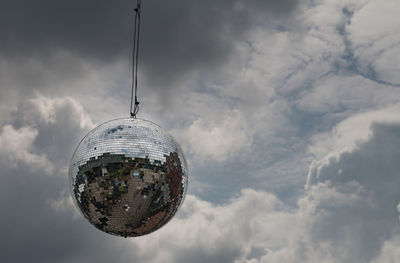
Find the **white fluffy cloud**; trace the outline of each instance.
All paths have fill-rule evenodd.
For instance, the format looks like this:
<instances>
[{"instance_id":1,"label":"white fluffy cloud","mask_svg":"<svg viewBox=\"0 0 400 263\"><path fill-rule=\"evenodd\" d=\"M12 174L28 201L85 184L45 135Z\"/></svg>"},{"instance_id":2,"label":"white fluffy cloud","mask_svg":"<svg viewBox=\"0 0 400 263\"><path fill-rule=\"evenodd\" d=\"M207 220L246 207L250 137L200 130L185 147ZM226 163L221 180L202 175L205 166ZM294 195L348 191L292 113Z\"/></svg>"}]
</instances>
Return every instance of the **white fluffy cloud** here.
<instances>
[{"instance_id":1,"label":"white fluffy cloud","mask_svg":"<svg viewBox=\"0 0 400 263\"><path fill-rule=\"evenodd\" d=\"M11 113L11 120L1 126L0 137L0 150L3 160L8 162L12 167L18 167L19 162L38 168L42 169L48 174L52 174L55 168L60 169L66 169L68 159L73 150L74 145L70 143L74 141L79 142L77 137L95 126L82 107L76 100L69 97L59 98L51 98L38 94L34 98L30 99L27 103L19 105L15 111Z\"/></svg>"},{"instance_id":2,"label":"white fluffy cloud","mask_svg":"<svg viewBox=\"0 0 400 263\"><path fill-rule=\"evenodd\" d=\"M79 124L80 129L85 130L91 129L95 126L89 117L80 103L74 99L70 97L56 98L52 98L46 97L38 93L37 96L30 100L33 110L28 114L35 114L38 116L29 116L29 118L38 121L38 120L49 124L49 123L53 124L57 122L75 122Z\"/></svg>"},{"instance_id":3,"label":"white fluffy cloud","mask_svg":"<svg viewBox=\"0 0 400 263\"><path fill-rule=\"evenodd\" d=\"M191 152L196 159L201 162L210 161L215 161L222 162L233 156L242 150L248 150L251 146L252 142L248 128L244 118L240 113L236 111L230 116L226 116L222 119L214 123L210 123L202 119L198 119L195 121L187 128L182 131L178 131L174 132L186 143L184 145L187 150Z\"/></svg>"},{"instance_id":4,"label":"white fluffy cloud","mask_svg":"<svg viewBox=\"0 0 400 263\"><path fill-rule=\"evenodd\" d=\"M296 225L294 219L279 200L273 195L263 192L258 192L247 188L236 198L224 205L217 206L199 199L194 196L188 196L176 219L159 231L150 236L131 241L141 248L142 258L148 258L152 262L245 262L253 256L258 257L276 249L287 245L287 237L294 229ZM154 254L155 249L159 252Z\"/></svg>"},{"instance_id":5,"label":"white fluffy cloud","mask_svg":"<svg viewBox=\"0 0 400 263\"><path fill-rule=\"evenodd\" d=\"M400 104L394 104L394 105L378 110L373 110L353 115L339 123L330 131L325 133L314 134L311 140L312 142L309 147L308 151L318 160L327 160L333 156L337 156L346 151L352 151L356 148L358 144L367 141L372 135L372 128L375 123L382 123L391 124L400 122Z\"/></svg>"},{"instance_id":6,"label":"white fluffy cloud","mask_svg":"<svg viewBox=\"0 0 400 263\"><path fill-rule=\"evenodd\" d=\"M46 155L40 154L36 154L32 152L32 146L33 142L38 135L38 130L28 126L23 127L16 129L10 125L6 125L1 128L0 135L0 154L2 161L8 162L11 167L17 167L19 162L21 163L37 169L37 168L42 169L48 174L51 174L53 167L52 163L48 159Z\"/></svg>"}]
</instances>

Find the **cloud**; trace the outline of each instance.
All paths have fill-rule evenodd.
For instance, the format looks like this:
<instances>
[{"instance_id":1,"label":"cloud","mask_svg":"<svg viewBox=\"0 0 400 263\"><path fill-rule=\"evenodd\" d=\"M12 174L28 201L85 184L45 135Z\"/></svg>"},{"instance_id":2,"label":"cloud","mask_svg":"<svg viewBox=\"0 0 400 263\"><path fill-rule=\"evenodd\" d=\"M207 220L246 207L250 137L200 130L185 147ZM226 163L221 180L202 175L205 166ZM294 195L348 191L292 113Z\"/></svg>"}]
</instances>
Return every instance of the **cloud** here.
<instances>
[{"instance_id":1,"label":"cloud","mask_svg":"<svg viewBox=\"0 0 400 263\"><path fill-rule=\"evenodd\" d=\"M358 68L365 74L385 83L396 85L400 85L400 80L398 76L399 66L399 61L396 55L399 51L400 47L399 43L400 35L397 29L400 20L396 14L400 11L398 3L394 0L385 1L384 3L376 0L367 1L352 17L347 30Z\"/></svg>"},{"instance_id":2,"label":"cloud","mask_svg":"<svg viewBox=\"0 0 400 263\"><path fill-rule=\"evenodd\" d=\"M286 244L285 236L294 228L294 222L289 211L285 210L284 205L272 195L264 192L258 192L247 188L237 197L224 205L216 206L192 196L188 196L178 216L170 224L151 236L132 241L138 245L143 256L153 262L246 262L246 258L250 256L256 249L261 250L261 254L267 253L266 249L275 249ZM152 254L153 250L158 250L158 254ZM165 240L171 241L165 244Z\"/></svg>"},{"instance_id":3,"label":"cloud","mask_svg":"<svg viewBox=\"0 0 400 263\"><path fill-rule=\"evenodd\" d=\"M222 162L236 155L240 151L247 151L251 146L252 142L247 129L245 120L238 111L232 113L233 116L228 116L216 122L207 122L206 120L200 119L195 120L188 128L181 131L176 131L179 137L183 140L185 148L201 163L208 161L215 162Z\"/></svg>"},{"instance_id":4,"label":"cloud","mask_svg":"<svg viewBox=\"0 0 400 263\"><path fill-rule=\"evenodd\" d=\"M19 167L21 163L37 169L42 170L47 174L51 175L55 169L66 169L68 164L67 161L74 150L71 142L75 141L78 143L77 136L94 127L93 123L81 105L75 100L69 97L59 98L49 98L37 93L37 96L25 103L20 104L17 109L10 113L10 116L6 116L6 123L2 124L0 134L0 145L2 160L7 162L15 168Z\"/></svg>"},{"instance_id":5,"label":"cloud","mask_svg":"<svg viewBox=\"0 0 400 263\"><path fill-rule=\"evenodd\" d=\"M72 215L73 220L74 219L78 219L82 216L83 216L79 211L72 198L71 192L67 191L62 191L59 196L58 198L50 198L47 203L51 206L50 207L58 213L68 215Z\"/></svg>"},{"instance_id":6,"label":"cloud","mask_svg":"<svg viewBox=\"0 0 400 263\"><path fill-rule=\"evenodd\" d=\"M397 188L400 182L398 175L399 166L397 161L399 157L398 145L400 130L399 119L395 122L384 124L385 120L375 119L372 117L381 116L381 111L374 114L368 114L347 120L354 125L360 124L356 121L368 118L371 125L362 126L358 125L357 130L364 134L368 134L363 129L370 130L370 136L361 141L351 150L343 151L335 157L330 157L321 162L315 163L310 167L307 184L307 196L299 202L300 210L311 218L310 231L309 236L313 244L330 244L326 252L341 262L368 262L378 255L384 242L390 240L400 229L397 207L400 200L400 195Z\"/></svg>"},{"instance_id":7,"label":"cloud","mask_svg":"<svg viewBox=\"0 0 400 263\"><path fill-rule=\"evenodd\" d=\"M370 139L373 133L373 127L375 123L381 123L392 124L400 121L399 115L400 109L398 104L394 104L394 105L377 110L372 110L353 115L337 124L331 131L324 133L320 133L314 134L311 140L312 142L307 150L317 159L321 159L326 160L332 157L338 156L344 152L350 152L357 148L360 144Z\"/></svg>"},{"instance_id":8,"label":"cloud","mask_svg":"<svg viewBox=\"0 0 400 263\"><path fill-rule=\"evenodd\" d=\"M86 60L76 54L65 51L60 51L47 56L35 57L28 57L11 59L4 56L0 56L0 92L1 110L6 113L15 108L15 104L22 103L34 97L39 93L51 97L71 97L80 102L86 110L99 114L92 114L96 117L103 115L107 115L105 108L114 114L121 114L122 109L121 101L129 108L130 81L129 67L127 63L120 60L104 65L90 60Z\"/></svg>"},{"instance_id":9,"label":"cloud","mask_svg":"<svg viewBox=\"0 0 400 263\"><path fill-rule=\"evenodd\" d=\"M279 1L275 0L264 1L256 0L248 1L245 5L236 0L210 1L149 1L143 2L141 65L150 87L162 91L167 89L168 84L184 78L189 74L200 69L216 69L230 57L235 48L235 42L242 39L259 21L268 18L273 25L289 19L298 5L298 1L292 0ZM12 56L46 56L65 50L85 59L110 63L121 58L130 59L133 11L134 1L119 0L112 3L106 1L80 1L58 2L42 0L34 4L30 1L5 1L0 16L0 45L3 55Z\"/></svg>"},{"instance_id":10,"label":"cloud","mask_svg":"<svg viewBox=\"0 0 400 263\"><path fill-rule=\"evenodd\" d=\"M372 261L370 262L373 263L395 263L398 259L400 256L400 248L399 237L397 237L393 240L387 241L385 241L381 251L380 255Z\"/></svg>"},{"instance_id":11,"label":"cloud","mask_svg":"<svg viewBox=\"0 0 400 263\"><path fill-rule=\"evenodd\" d=\"M18 109L11 114L12 119L11 124L16 127L27 126L37 131L37 135L32 143L32 147L33 151L46 155L52 163L55 163L58 168L63 167L66 169L67 164L65 161L69 159L80 139L79 136L83 137L84 133L95 127L86 111L78 101L70 97L63 97L53 98L47 97L38 93L35 97L19 105Z\"/></svg>"},{"instance_id":12,"label":"cloud","mask_svg":"<svg viewBox=\"0 0 400 263\"><path fill-rule=\"evenodd\" d=\"M301 94L296 106L300 109L315 114L328 114L345 111L354 113L363 109L376 108L384 107L389 104L395 103L399 101L399 93L397 88L385 85L382 85L358 75L345 76L337 75L331 75L321 79L314 84L312 89L306 90Z\"/></svg>"},{"instance_id":13,"label":"cloud","mask_svg":"<svg viewBox=\"0 0 400 263\"><path fill-rule=\"evenodd\" d=\"M53 165L48 159L46 155L39 155L32 152L32 146L33 142L38 135L38 131L28 126L17 129L10 125L6 125L1 128L0 137L0 154L2 158L2 162L9 162L13 167L17 167L19 162L28 165L34 169L36 168L43 169L47 174L51 174L53 170Z\"/></svg>"},{"instance_id":14,"label":"cloud","mask_svg":"<svg viewBox=\"0 0 400 263\"><path fill-rule=\"evenodd\" d=\"M38 93L36 97L30 100L33 109L29 114L37 114L37 116L33 116L33 119L38 120L43 123L50 124L54 124L57 122L65 123L66 122L75 122L79 124L79 128L83 130L91 129L95 127L89 116L87 116L82 106L74 99L70 97L58 98L52 98L46 97Z\"/></svg>"}]
</instances>

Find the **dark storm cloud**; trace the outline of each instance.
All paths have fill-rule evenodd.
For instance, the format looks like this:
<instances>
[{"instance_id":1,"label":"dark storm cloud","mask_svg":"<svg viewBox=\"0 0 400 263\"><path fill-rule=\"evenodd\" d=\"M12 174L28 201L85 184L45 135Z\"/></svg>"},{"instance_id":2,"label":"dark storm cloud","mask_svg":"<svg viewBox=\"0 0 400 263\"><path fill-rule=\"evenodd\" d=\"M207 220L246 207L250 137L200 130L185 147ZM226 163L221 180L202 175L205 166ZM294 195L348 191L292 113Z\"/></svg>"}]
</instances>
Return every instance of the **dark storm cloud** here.
<instances>
[{"instance_id":1,"label":"dark storm cloud","mask_svg":"<svg viewBox=\"0 0 400 263\"><path fill-rule=\"evenodd\" d=\"M376 123L371 126L371 135L369 140L359 144L354 151L345 151L337 157L333 157L326 162L311 167L306 189L321 187L325 184L338 193L343 194L355 194L365 204L358 204L356 209L352 203L356 199L350 198L342 203L331 200L327 202L321 198L314 214L323 214L328 210L330 211L313 223L311 231L315 244L321 244L327 241L336 248L343 246L348 249L348 253L343 253L340 258L334 258L340 262L376 262L372 260L380 253L383 240L387 240L395 233L399 233L399 224L398 207L400 196L398 189L400 178L398 174L400 167L399 161L400 156L399 147L400 125L396 123L388 124Z\"/></svg>"},{"instance_id":2,"label":"dark storm cloud","mask_svg":"<svg viewBox=\"0 0 400 263\"><path fill-rule=\"evenodd\" d=\"M160 1L144 0L142 37L141 62L146 75L156 82L170 81L185 73L204 68L215 68L228 58L234 48L235 41L241 39L256 22L268 18L278 19L282 17L288 18L299 2L295 0L252 0L248 1L228 0L213 1L209 0L198 0L186 1L182 0ZM107 63L117 58L130 56L133 10L136 0L124 0L108 1L104 0L68 1L40 0L34 1L24 0L2 1L0 12L0 54L11 56L34 56L43 57L54 51L67 50L84 57Z\"/></svg>"},{"instance_id":3,"label":"dark storm cloud","mask_svg":"<svg viewBox=\"0 0 400 263\"><path fill-rule=\"evenodd\" d=\"M66 177L58 172L51 177L38 173L32 172L29 166L22 165L15 169L9 169L3 164L0 179L0 205L2 212L0 219L0 229L2 233L0 240L0 249L2 262L45 262L127 262L132 259L132 255L127 255L124 251L135 250L135 246L116 238L107 236L84 222L82 217L72 221L70 213L57 213L49 204L49 198L57 198L59 192L65 189ZM122 249L116 257L115 249L117 245Z\"/></svg>"}]
</instances>

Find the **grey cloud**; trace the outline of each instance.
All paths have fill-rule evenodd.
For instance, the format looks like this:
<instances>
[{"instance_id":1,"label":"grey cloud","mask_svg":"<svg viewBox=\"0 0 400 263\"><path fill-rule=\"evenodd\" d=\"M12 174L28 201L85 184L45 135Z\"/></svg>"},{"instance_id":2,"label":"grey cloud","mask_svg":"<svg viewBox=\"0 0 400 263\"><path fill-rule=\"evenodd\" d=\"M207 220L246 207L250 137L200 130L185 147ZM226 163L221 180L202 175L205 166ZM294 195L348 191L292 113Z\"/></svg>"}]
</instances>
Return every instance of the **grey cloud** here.
<instances>
[{"instance_id":1,"label":"grey cloud","mask_svg":"<svg viewBox=\"0 0 400 263\"><path fill-rule=\"evenodd\" d=\"M51 98L40 95L23 104L19 104L18 110L12 113L12 125L16 127L23 127L28 125L37 129L38 133L32 145L32 151L46 156L59 167L67 166L70 157L79 141L83 136L85 132L89 131L94 125L82 106L76 100L69 97L61 98Z\"/></svg>"},{"instance_id":2,"label":"grey cloud","mask_svg":"<svg viewBox=\"0 0 400 263\"><path fill-rule=\"evenodd\" d=\"M342 153L339 158L332 158L327 162L313 167L310 171L307 187L309 191L309 204L314 203L316 220L311 228L311 238L315 244L330 242L337 253L343 248L346 252L339 262L368 262L378 255L384 240L389 240L393 234L398 232L400 228L397 209L397 205L400 201L400 193L398 189L400 182L398 174L400 167L398 161L400 157L399 148L400 125L394 124L377 124L373 126L373 135L370 140L358 146L356 150Z\"/></svg>"},{"instance_id":3,"label":"grey cloud","mask_svg":"<svg viewBox=\"0 0 400 263\"><path fill-rule=\"evenodd\" d=\"M47 198L51 196L57 196L59 191L64 188L64 177L50 177L37 173L32 173L28 167L21 166L16 169L8 169L2 164L2 173L0 177L0 205L4 211L9 210L10 214L2 214L0 221L0 225L3 233L0 239L2 259L6 262L71 262L78 257L81 257L87 253L88 247L96 243L89 237L90 229L85 228L85 225L77 222L71 222L70 218L62 214L58 214L53 211L47 203ZM103 249L107 249L106 245Z\"/></svg>"},{"instance_id":4,"label":"grey cloud","mask_svg":"<svg viewBox=\"0 0 400 263\"><path fill-rule=\"evenodd\" d=\"M400 39L398 32L399 17L396 15L400 10L396 0L390 0L385 2L375 1L368 1L359 7L350 18L349 24L345 28L352 54L354 56L355 66L363 75L378 82L397 87L400 87L399 70L399 62L397 55L400 49L399 41Z\"/></svg>"},{"instance_id":5,"label":"grey cloud","mask_svg":"<svg viewBox=\"0 0 400 263\"><path fill-rule=\"evenodd\" d=\"M171 1L143 1L143 17L141 61L147 80L154 85L164 86L192 71L205 68L215 69L230 57L235 45L235 41L240 40L258 21L269 19L274 26L280 20L287 20L298 5L297 0L271 0L267 1L255 0L243 2L235 0L213 1L189 1L173 0ZM83 1L51 1L47 0L33 1L20 0L16 1L3 1L0 13L0 54L10 56L34 56L43 57L60 50L68 50L82 57L108 63L122 57L126 59L130 58L133 9L136 1L119 0L114 2L89 0Z\"/></svg>"},{"instance_id":6,"label":"grey cloud","mask_svg":"<svg viewBox=\"0 0 400 263\"><path fill-rule=\"evenodd\" d=\"M20 166L16 169L7 169L2 164L2 173L0 177L0 207L10 213L2 213L0 220L0 228L3 232L0 238L0 250L3 262L21 262L46 263L63 262L67 263L78 262L130 262L140 260L131 252L139 249L134 244L104 234L92 227L81 217L75 220L71 220L71 214L55 211L49 204L49 199L58 197L60 191L65 191L66 179L64 173L59 173L55 176L49 177L42 174L30 172L29 167Z\"/></svg>"}]
</instances>

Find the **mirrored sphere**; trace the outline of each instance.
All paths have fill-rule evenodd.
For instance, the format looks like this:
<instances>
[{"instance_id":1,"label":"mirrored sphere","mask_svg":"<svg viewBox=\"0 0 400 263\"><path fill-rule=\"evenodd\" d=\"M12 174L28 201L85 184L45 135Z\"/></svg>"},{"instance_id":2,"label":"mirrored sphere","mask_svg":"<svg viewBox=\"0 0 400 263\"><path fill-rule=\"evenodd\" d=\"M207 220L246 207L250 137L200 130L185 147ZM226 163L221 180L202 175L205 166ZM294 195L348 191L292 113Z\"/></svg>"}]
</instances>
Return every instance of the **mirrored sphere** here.
<instances>
[{"instance_id":1,"label":"mirrored sphere","mask_svg":"<svg viewBox=\"0 0 400 263\"><path fill-rule=\"evenodd\" d=\"M188 184L188 176L186 160L180 146L168 132L155 124L141 119L125 118L110 121L99 126L88 133L79 144L71 160L69 174L71 191L76 204L86 219L97 228L107 233L127 237L141 236L152 232L163 226L174 216L184 199Z\"/></svg>"}]
</instances>

